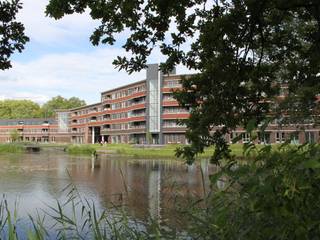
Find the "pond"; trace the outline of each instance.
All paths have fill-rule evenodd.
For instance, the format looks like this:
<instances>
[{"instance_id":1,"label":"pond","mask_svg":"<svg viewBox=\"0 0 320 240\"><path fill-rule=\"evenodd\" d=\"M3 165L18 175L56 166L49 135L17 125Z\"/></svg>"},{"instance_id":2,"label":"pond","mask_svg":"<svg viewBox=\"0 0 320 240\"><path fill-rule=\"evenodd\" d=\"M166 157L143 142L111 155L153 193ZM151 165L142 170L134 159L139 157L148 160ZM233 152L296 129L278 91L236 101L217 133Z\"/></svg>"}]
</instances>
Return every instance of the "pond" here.
<instances>
[{"instance_id":1,"label":"pond","mask_svg":"<svg viewBox=\"0 0 320 240\"><path fill-rule=\"evenodd\" d=\"M150 217L171 224L179 224L176 211L177 207L187 203L188 199L201 198L209 185L208 176L214 170L206 160L188 167L184 162L175 160L139 159L125 158L117 156L100 156L96 158L84 156L73 156L57 151L45 151L40 153L0 155L0 192L8 202L11 209L16 205L21 218L34 214L38 211L47 211L50 206L56 205L56 200L66 199L68 192L67 186L75 186L79 195L93 202L100 209L118 206L126 206L126 210L130 217L144 221Z\"/></svg>"}]
</instances>

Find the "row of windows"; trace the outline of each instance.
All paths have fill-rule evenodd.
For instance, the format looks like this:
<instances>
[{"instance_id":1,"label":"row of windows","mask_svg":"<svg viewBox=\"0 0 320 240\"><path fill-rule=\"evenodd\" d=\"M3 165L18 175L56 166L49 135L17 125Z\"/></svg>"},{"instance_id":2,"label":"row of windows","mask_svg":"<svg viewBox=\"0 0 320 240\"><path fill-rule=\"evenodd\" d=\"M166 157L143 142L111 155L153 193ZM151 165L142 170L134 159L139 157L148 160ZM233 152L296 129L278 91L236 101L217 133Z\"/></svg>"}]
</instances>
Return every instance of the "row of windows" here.
<instances>
[{"instance_id":1,"label":"row of windows","mask_svg":"<svg viewBox=\"0 0 320 240\"><path fill-rule=\"evenodd\" d=\"M128 118L128 113L126 112L122 113L111 114L111 119L119 119Z\"/></svg>"},{"instance_id":2,"label":"row of windows","mask_svg":"<svg viewBox=\"0 0 320 240\"><path fill-rule=\"evenodd\" d=\"M128 89L122 90L119 91L111 94L105 95L102 98L102 100L116 99L132 95L136 93L145 91L146 90L146 86L144 85L139 85L141 86L132 87Z\"/></svg>"},{"instance_id":3,"label":"row of windows","mask_svg":"<svg viewBox=\"0 0 320 240\"><path fill-rule=\"evenodd\" d=\"M187 126L178 124L176 120L164 120L163 123L163 127L175 127L173 128L180 127L185 127Z\"/></svg>"},{"instance_id":4,"label":"row of windows","mask_svg":"<svg viewBox=\"0 0 320 240\"><path fill-rule=\"evenodd\" d=\"M186 143L186 139L184 134L165 134L164 136L164 140L165 144L171 144L173 143L184 144Z\"/></svg>"},{"instance_id":5,"label":"row of windows","mask_svg":"<svg viewBox=\"0 0 320 240\"><path fill-rule=\"evenodd\" d=\"M138 110L130 111L128 114L129 117L139 117L144 116L146 115L146 111L145 109L142 109Z\"/></svg>"},{"instance_id":6,"label":"row of windows","mask_svg":"<svg viewBox=\"0 0 320 240\"><path fill-rule=\"evenodd\" d=\"M117 103L111 104L111 109L114 110L128 107L133 106L139 104L143 104L145 103L145 99L147 98L143 97L140 97L138 98L132 99L130 100Z\"/></svg>"},{"instance_id":7,"label":"row of windows","mask_svg":"<svg viewBox=\"0 0 320 240\"><path fill-rule=\"evenodd\" d=\"M179 80L168 80L164 82L164 87L171 88L177 88L182 86L181 83L181 81Z\"/></svg>"},{"instance_id":8,"label":"row of windows","mask_svg":"<svg viewBox=\"0 0 320 240\"><path fill-rule=\"evenodd\" d=\"M70 123L75 124L83 124L91 122L103 121L113 119L111 120L118 119L122 119L130 117L138 117L145 116L145 109L140 109L142 110L136 110L128 112L119 113L113 114L107 114L100 116L94 116L90 118L75 119Z\"/></svg>"},{"instance_id":9,"label":"row of windows","mask_svg":"<svg viewBox=\"0 0 320 240\"><path fill-rule=\"evenodd\" d=\"M173 94L163 94L163 100L166 101L171 101L175 100L175 97L174 99Z\"/></svg>"},{"instance_id":10,"label":"row of windows","mask_svg":"<svg viewBox=\"0 0 320 240\"><path fill-rule=\"evenodd\" d=\"M20 133L42 133L57 132L57 129L14 129L16 130ZM0 133L10 133L14 130L12 129L0 129Z\"/></svg>"},{"instance_id":11,"label":"row of windows","mask_svg":"<svg viewBox=\"0 0 320 240\"><path fill-rule=\"evenodd\" d=\"M188 113L189 111L187 109L180 107L164 107L163 109L163 113Z\"/></svg>"},{"instance_id":12,"label":"row of windows","mask_svg":"<svg viewBox=\"0 0 320 240\"><path fill-rule=\"evenodd\" d=\"M93 113L98 112L104 110L102 109L104 108L100 107L96 106L98 107L94 107L87 109L85 109L78 111L72 113L72 116L77 116Z\"/></svg>"},{"instance_id":13,"label":"row of windows","mask_svg":"<svg viewBox=\"0 0 320 240\"><path fill-rule=\"evenodd\" d=\"M299 133L297 132L288 133L281 131L275 133L275 143L283 143L289 139L291 144L300 144ZM242 144L243 143L248 143L251 141L251 137L249 133L242 133L232 132L230 136L230 141L231 141L241 135ZM271 134L270 132L267 132L263 133L258 133L258 142L261 144L267 144L271 143ZM309 131L309 132L304 132L305 142L311 143L315 143L316 139L316 133L314 132Z\"/></svg>"},{"instance_id":14,"label":"row of windows","mask_svg":"<svg viewBox=\"0 0 320 240\"><path fill-rule=\"evenodd\" d=\"M138 129L145 128L146 126L145 122L136 122L132 123L124 123L118 124L104 125L102 128L102 130L121 130L134 129Z\"/></svg>"},{"instance_id":15,"label":"row of windows","mask_svg":"<svg viewBox=\"0 0 320 240\"><path fill-rule=\"evenodd\" d=\"M85 128L73 128L72 131L74 133L84 133L85 132Z\"/></svg>"}]
</instances>

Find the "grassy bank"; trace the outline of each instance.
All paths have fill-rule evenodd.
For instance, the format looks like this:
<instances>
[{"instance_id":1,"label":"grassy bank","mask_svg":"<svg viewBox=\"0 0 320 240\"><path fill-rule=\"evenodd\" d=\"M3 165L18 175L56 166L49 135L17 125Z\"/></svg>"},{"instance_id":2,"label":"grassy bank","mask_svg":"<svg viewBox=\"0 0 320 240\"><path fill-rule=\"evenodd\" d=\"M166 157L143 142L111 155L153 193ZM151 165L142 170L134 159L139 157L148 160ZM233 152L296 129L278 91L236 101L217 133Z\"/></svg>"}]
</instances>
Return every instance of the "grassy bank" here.
<instances>
[{"instance_id":1,"label":"grassy bank","mask_svg":"<svg viewBox=\"0 0 320 240\"><path fill-rule=\"evenodd\" d=\"M77 155L91 155L96 153L96 148L92 145L68 145L65 149L65 150L68 154Z\"/></svg>"},{"instance_id":2,"label":"grassy bank","mask_svg":"<svg viewBox=\"0 0 320 240\"><path fill-rule=\"evenodd\" d=\"M104 152L116 154L126 156L141 158L153 157L160 158L175 158L175 152L178 147L183 145L168 145L161 147L138 147L134 145L124 144L109 144L105 146L95 145L94 144L94 148L99 152ZM237 156L243 156L243 144L235 144L231 146L231 152ZM207 148L204 153L199 155L198 158L206 158L211 157L214 151L214 148Z\"/></svg>"},{"instance_id":3,"label":"grassy bank","mask_svg":"<svg viewBox=\"0 0 320 240\"><path fill-rule=\"evenodd\" d=\"M62 150L64 149L68 154L77 155L91 155L96 153L113 154L137 158L175 158L176 149L182 145L169 145L158 147L139 146L127 144L109 144L102 146L99 144L92 145L90 144L85 144L81 145L77 144L39 144L38 146L43 149L50 148L58 148ZM0 153L22 153L26 151L26 146L29 143L9 143L7 144L0 144ZM239 157L243 156L243 144L234 144L230 146L230 148L233 154ZM198 155L199 159L212 157L214 151L213 147L205 150L203 154ZM278 148L275 144L272 148ZM257 145L257 148L261 148L262 146Z\"/></svg>"},{"instance_id":4,"label":"grassy bank","mask_svg":"<svg viewBox=\"0 0 320 240\"><path fill-rule=\"evenodd\" d=\"M17 143L9 143L5 144L0 144L0 153L21 153L25 152L25 148L23 144Z\"/></svg>"}]
</instances>

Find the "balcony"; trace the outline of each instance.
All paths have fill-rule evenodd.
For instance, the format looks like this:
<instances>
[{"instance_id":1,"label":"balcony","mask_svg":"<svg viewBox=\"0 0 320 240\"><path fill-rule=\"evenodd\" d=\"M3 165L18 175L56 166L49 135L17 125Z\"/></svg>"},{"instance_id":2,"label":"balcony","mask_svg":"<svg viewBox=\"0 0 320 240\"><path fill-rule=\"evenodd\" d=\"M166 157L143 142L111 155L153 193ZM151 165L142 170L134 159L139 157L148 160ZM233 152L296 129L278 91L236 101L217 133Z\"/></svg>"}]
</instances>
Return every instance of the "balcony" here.
<instances>
[{"instance_id":1,"label":"balcony","mask_svg":"<svg viewBox=\"0 0 320 240\"><path fill-rule=\"evenodd\" d=\"M145 129L146 127L146 125L134 125L129 127L130 130L139 129Z\"/></svg>"},{"instance_id":2,"label":"balcony","mask_svg":"<svg viewBox=\"0 0 320 240\"><path fill-rule=\"evenodd\" d=\"M102 120L107 121L105 120L110 120L111 118L110 114L107 114L102 116Z\"/></svg>"},{"instance_id":3,"label":"balcony","mask_svg":"<svg viewBox=\"0 0 320 240\"><path fill-rule=\"evenodd\" d=\"M111 110L111 104L104 104L102 107L103 112L104 111L109 110Z\"/></svg>"},{"instance_id":4,"label":"balcony","mask_svg":"<svg viewBox=\"0 0 320 240\"><path fill-rule=\"evenodd\" d=\"M93 116L95 117L91 117L89 120L89 122L97 122L97 117Z\"/></svg>"}]
</instances>

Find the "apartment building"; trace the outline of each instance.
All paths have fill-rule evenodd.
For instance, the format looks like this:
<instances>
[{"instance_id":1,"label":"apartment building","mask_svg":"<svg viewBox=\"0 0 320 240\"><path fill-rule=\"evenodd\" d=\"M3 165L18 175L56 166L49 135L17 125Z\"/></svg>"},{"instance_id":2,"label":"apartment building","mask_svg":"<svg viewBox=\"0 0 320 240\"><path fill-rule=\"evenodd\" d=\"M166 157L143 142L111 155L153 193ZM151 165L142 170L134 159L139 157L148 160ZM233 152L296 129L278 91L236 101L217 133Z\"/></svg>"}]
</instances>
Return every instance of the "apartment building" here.
<instances>
[{"instance_id":1,"label":"apartment building","mask_svg":"<svg viewBox=\"0 0 320 240\"><path fill-rule=\"evenodd\" d=\"M158 71L159 66L156 63L148 66L146 79L135 83L107 91L101 93L101 102L96 104L70 110L70 125L72 142L79 143L93 143L102 141L112 143L130 143L143 144L147 143L158 144L181 143L186 143L185 134L185 127L178 125L175 119L185 119L189 117L189 112L185 109L181 108L178 103L173 97L173 90L181 87L181 75L176 75L174 71L166 76Z\"/></svg>"},{"instance_id":2,"label":"apartment building","mask_svg":"<svg viewBox=\"0 0 320 240\"><path fill-rule=\"evenodd\" d=\"M168 74L160 73L158 64L150 64L146 71L146 79L131 84L107 91L101 93L101 101L98 103L68 110L57 111L56 118L50 119L0 120L0 142L10 141L10 130L17 129L21 135L21 140L28 141L55 142L89 143L107 142L110 143L159 144L188 143L185 137L186 127L178 124L177 120L189 118L189 111L179 106L178 102L173 97L173 92L181 87L181 78L189 75L177 75L175 71ZM263 134L258 133L257 144L282 143L289 139L293 143L302 143L309 142L314 143L320 141L319 130L311 124L307 124L298 126L292 125L281 126L276 122L272 122ZM238 128L229 135L226 136L226 140L230 142L234 137L241 136L239 143L250 142L250 137L243 128ZM286 88L284 85L279 98L285 97L286 92ZM297 131L298 127L303 127L304 131Z\"/></svg>"},{"instance_id":3,"label":"apartment building","mask_svg":"<svg viewBox=\"0 0 320 240\"><path fill-rule=\"evenodd\" d=\"M53 118L39 119L41 118L33 119L28 119L8 120L0 119L0 142L8 142L12 141L12 136L13 132L18 133L18 136L21 141L40 142L70 142L70 137L66 121L63 122L63 116L67 117L65 113L57 113L57 118Z\"/></svg>"}]
</instances>

